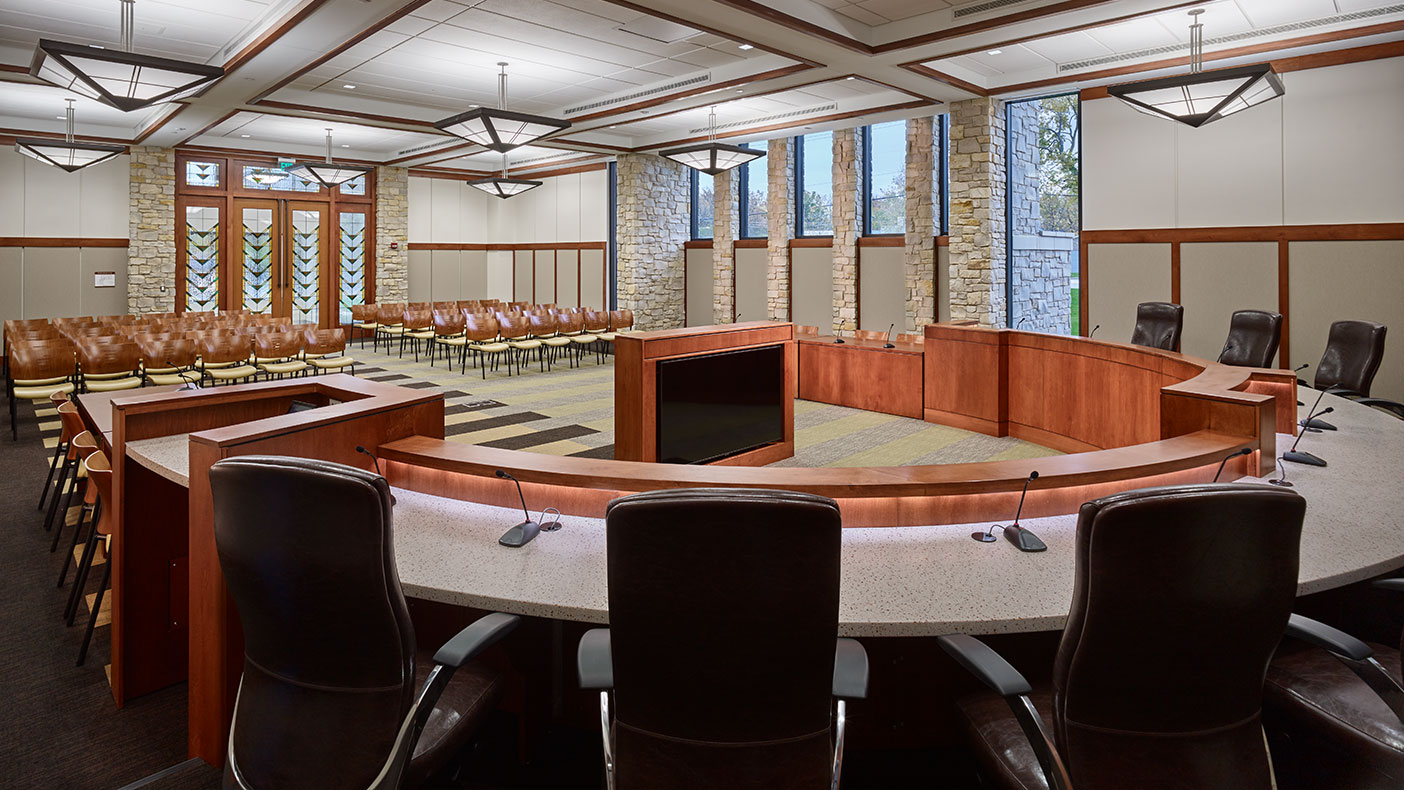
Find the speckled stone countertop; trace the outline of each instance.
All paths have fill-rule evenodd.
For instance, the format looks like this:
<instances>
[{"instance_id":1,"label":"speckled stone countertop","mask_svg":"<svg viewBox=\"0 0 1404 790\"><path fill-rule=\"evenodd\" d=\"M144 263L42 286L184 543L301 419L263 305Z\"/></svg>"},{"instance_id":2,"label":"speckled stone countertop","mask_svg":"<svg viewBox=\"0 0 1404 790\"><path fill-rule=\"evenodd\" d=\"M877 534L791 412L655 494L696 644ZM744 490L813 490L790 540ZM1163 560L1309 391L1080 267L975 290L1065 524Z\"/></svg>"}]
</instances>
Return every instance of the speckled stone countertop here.
<instances>
[{"instance_id":1,"label":"speckled stone countertop","mask_svg":"<svg viewBox=\"0 0 1404 790\"><path fill-rule=\"evenodd\" d=\"M983 634L1052 630L1062 627L1072 595L1075 514L1022 521L1049 545L1047 553L1023 554L1003 539L984 545L968 536L988 524L844 529L839 633L849 636L926 636L957 632ZM396 489L395 546L399 571L406 595L477 608L595 623L608 621L604 520L565 516L563 530L542 534L525 548L511 549L498 545L497 537L521 520L521 511L460 501ZM1336 411L1326 417L1340 430L1305 436L1298 447L1327 459L1326 469L1288 463L1287 476L1309 501L1302 541L1299 595L1356 582L1404 565L1404 490L1398 470L1404 466L1404 423L1384 413L1327 395ZM187 436L130 442L129 455L172 480L186 483L188 464ZM1289 448L1294 437L1278 435L1279 454Z\"/></svg>"}]
</instances>

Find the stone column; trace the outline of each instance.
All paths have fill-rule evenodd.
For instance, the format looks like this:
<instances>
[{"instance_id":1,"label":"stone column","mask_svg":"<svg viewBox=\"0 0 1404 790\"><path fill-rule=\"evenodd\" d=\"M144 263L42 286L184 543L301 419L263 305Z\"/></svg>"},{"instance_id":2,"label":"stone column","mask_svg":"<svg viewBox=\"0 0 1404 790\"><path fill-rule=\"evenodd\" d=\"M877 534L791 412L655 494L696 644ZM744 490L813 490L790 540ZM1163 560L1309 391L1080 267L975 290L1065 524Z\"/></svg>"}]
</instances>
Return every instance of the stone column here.
<instances>
[{"instance_id":1,"label":"stone column","mask_svg":"<svg viewBox=\"0 0 1404 790\"><path fill-rule=\"evenodd\" d=\"M937 252L935 238L939 233L940 186L936 168L939 157L939 143L934 132L936 126L933 117L908 119L906 127L905 246L903 267L906 290L905 330L914 333L937 319L936 303L937 289L935 278Z\"/></svg>"},{"instance_id":2,"label":"stone column","mask_svg":"<svg viewBox=\"0 0 1404 790\"><path fill-rule=\"evenodd\" d=\"M675 328L683 325L685 285L684 246L690 234L690 179L687 167L654 154L620 154L617 167L617 296L620 307L633 310L636 330Z\"/></svg>"},{"instance_id":3,"label":"stone column","mask_svg":"<svg viewBox=\"0 0 1404 790\"><path fill-rule=\"evenodd\" d=\"M982 97L950 104L950 129L949 184L950 190L949 301L952 320L975 320L982 326L1005 326L1005 191L1004 102L993 98Z\"/></svg>"},{"instance_id":4,"label":"stone column","mask_svg":"<svg viewBox=\"0 0 1404 790\"><path fill-rule=\"evenodd\" d=\"M739 193L740 173L738 167L713 176L713 184L715 201L712 252L714 282L713 297L713 324L732 323L735 302L734 283L734 240L740 236L739 219Z\"/></svg>"},{"instance_id":5,"label":"stone column","mask_svg":"<svg viewBox=\"0 0 1404 790\"><path fill-rule=\"evenodd\" d=\"M176 308L175 188L176 170L174 149L145 146L130 146L129 181L128 309L130 313L171 312Z\"/></svg>"},{"instance_id":6,"label":"stone column","mask_svg":"<svg viewBox=\"0 0 1404 790\"><path fill-rule=\"evenodd\" d=\"M767 203L768 217L767 240L767 307L770 319L780 321L790 321L789 243L793 237L795 224L794 187L795 181L795 163L793 143L789 138L769 140L767 151L767 172L768 182Z\"/></svg>"},{"instance_id":7,"label":"stone column","mask_svg":"<svg viewBox=\"0 0 1404 790\"><path fill-rule=\"evenodd\" d=\"M861 155L863 128L834 130L832 138L833 235L832 252L832 329L835 334L852 334L857 328L857 285L858 241L863 229L863 195Z\"/></svg>"},{"instance_id":8,"label":"stone column","mask_svg":"<svg viewBox=\"0 0 1404 790\"><path fill-rule=\"evenodd\" d=\"M408 168L381 166L376 171L375 298L377 302L405 302L408 297ZM397 249L389 248L392 243L397 244Z\"/></svg>"}]
</instances>

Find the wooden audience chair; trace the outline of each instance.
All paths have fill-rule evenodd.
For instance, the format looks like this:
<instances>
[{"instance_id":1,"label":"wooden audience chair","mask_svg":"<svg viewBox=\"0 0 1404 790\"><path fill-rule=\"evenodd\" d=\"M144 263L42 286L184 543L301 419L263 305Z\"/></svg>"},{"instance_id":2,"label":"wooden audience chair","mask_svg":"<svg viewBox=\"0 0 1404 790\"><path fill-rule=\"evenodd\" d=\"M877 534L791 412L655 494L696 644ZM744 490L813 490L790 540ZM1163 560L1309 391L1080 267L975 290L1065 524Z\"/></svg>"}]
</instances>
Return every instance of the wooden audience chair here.
<instances>
[{"instance_id":1,"label":"wooden audience chair","mask_svg":"<svg viewBox=\"0 0 1404 790\"><path fill-rule=\"evenodd\" d=\"M542 342L538 339L531 337L531 330L526 315L522 313L509 318L506 322L500 323L499 332L508 345L515 353L518 373L522 373L524 360L528 360L531 352L536 351L541 357ZM544 361L541 370L544 372Z\"/></svg>"},{"instance_id":2,"label":"wooden audience chair","mask_svg":"<svg viewBox=\"0 0 1404 790\"><path fill-rule=\"evenodd\" d=\"M430 348L429 361L431 367L439 349L443 348L450 370L456 354L460 358L466 351L467 342L464 332L466 325L466 319L455 303L450 309L435 310L433 314L433 336Z\"/></svg>"},{"instance_id":3,"label":"wooden audience chair","mask_svg":"<svg viewBox=\"0 0 1404 790\"><path fill-rule=\"evenodd\" d=\"M38 510L42 511L63 456L67 451L69 442L74 438L67 432L66 425L61 433L60 441L56 443L49 471L41 493ZM61 391L55 391L49 395L50 404L56 409L70 399L70 393Z\"/></svg>"},{"instance_id":4,"label":"wooden audience chair","mask_svg":"<svg viewBox=\"0 0 1404 790\"><path fill-rule=\"evenodd\" d=\"M355 332L359 333L362 350L364 346L364 341L367 334L373 336L377 328L376 317L376 304L359 304L351 306L352 327Z\"/></svg>"},{"instance_id":5,"label":"wooden audience chair","mask_svg":"<svg viewBox=\"0 0 1404 790\"><path fill-rule=\"evenodd\" d=\"M387 354L390 347L390 343L403 333L403 314L406 309L406 303L386 303L378 305L376 315L377 327L373 340L373 350L378 347L379 340L384 337L387 347Z\"/></svg>"},{"instance_id":6,"label":"wooden audience chair","mask_svg":"<svg viewBox=\"0 0 1404 790\"><path fill-rule=\"evenodd\" d=\"M199 382L203 376L198 369L197 347L195 341L181 336L139 336L138 344L143 356L145 381L156 386L168 386Z\"/></svg>"},{"instance_id":7,"label":"wooden audience chair","mask_svg":"<svg viewBox=\"0 0 1404 790\"><path fill-rule=\"evenodd\" d=\"M796 324L794 327L794 333L798 336L807 336L812 337L818 335L818 327L809 325L800 325Z\"/></svg>"},{"instance_id":8,"label":"wooden audience chair","mask_svg":"<svg viewBox=\"0 0 1404 790\"><path fill-rule=\"evenodd\" d=\"M610 314L602 311L585 311L583 315L584 319L584 331L579 334L572 336L572 340L577 346L578 351L588 349L594 352L596 356L597 364L602 363L603 343L612 341L614 336L609 330L610 320ZM607 335L610 341L604 340Z\"/></svg>"},{"instance_id":9,"label":"wooden audience chair","mask_svg":"<svg viewBox=\"0 0 1404 790\"><path fill-rule=\"evenodd\" d=\"M511 350L507 343L500 341L500 326L497 320L491 316L479 314L470 314L465 317L465 336L468 342L466 349L473 352L475 363L481 368L483 380L486 378L487 360L491 357L495 369L499 359ZM461 373L466 372L466 354L461 366ZM510 373L510 356L509 358L509 375Z\"/></svg>"},{"instance_id":10,"label":"wooden audience chair","mask_svg":"<svg viewBox=\"0 0 1404 790\"><path fill-rule=\"evenodd\" d=\"M854 338L861 340L885 340L887 333L881 330L856 330L854 334Z\"/></svg>"},{"instance_id":11,"label":"wooden audience chair","mask_svg":"<svg viewBox=\"0 0 1404 790\"><path fill-rule=\"evenodd\" d=\"M200 346L200 364L204 375L209 378L216 384L250 380L258 374L258 369L249 363L252 343L249 337L241 335L218 335L202 339Z\"/></svg>"},{"instance_id":12,"label":"wooden audience chair","mask_svg":"<svg viewBox=\"0 0 1404 790\"><path fill-rule=\"evenodd\" d=\"M79 371L80 390L84 392L109 392L142 387L141 352L138 345L125 339L121 342L104 342L91 338L83 338L76 343Z\"/></svg>"},{"instance_id":13,"label":"wooden audience chair","mask_svg":"<svg viewBox=\"0 0 1404 790\"><path fill-rule=\"evenodd\" d=\"M60 501L71 500L71 490L78 485L80 474L78 449L70 439L45 516L44 527L46 532L52 530L56 515L61 525L67 511L66 505L60 511ZM75 438L85 430L81 416L75 403L69 401L61 404L57 410L64 435Z\"/></svg>"},{"instance_id":14,"label":"wooden audience chair","mask_svg":"<svg viewBox=\"0 0 1404 790\"><path fill-rule=\"evenodd\" d=\"M10 419L13 439L17 439L16 404L18 400L37 401L47 400L56 393L72 393L76 387L74 345L65 338L49 340L16 342L9 349L10 376L7 380Z\"/></svg>"},{"instance_id":15,"label":"wooden audience chair","mask_svg":"<svg viewBox=\"0 0 1404 790\"><path fill-rule=\"evenodd\" d=\"M103 599L111 578L113 532L112 527L112 470L108 458L99 450L86 461L90 483L96 486L101 512L85 549L75 581L74 591L81 596L96 553L101 550L104 559L102 580L91 604L88 622L77 662L78 667L83 665L101 609Z\"/></svg>"},{"instance_id":16,"label":"wooden audience chair","mask_svg":"<svg viewBox=\"0 0 1404 790\"><path fill-rule=\"evenodd\" d=\"M418 360L421 341L432 341L434 334L432 309L421 309L417 310L409 309L402 314L402 325L403 330L400 335L400 344L399 355L402 359L406 339L412 340L416 363Z\"/></svg>"},{"instance_id":17,"label":"wooden audience chair","mask_svg":"<svg viewBox=\"0 0 1404 790\"><path fill-rule=\"evenodd\" d=\"M343 329L324 329L308 328L303 331L304 351L304 359L311 364L318 374L329 371L339 372L344 368L349 368L351 375L355 375L356 360L345 354L347 343L346 334Z\"/></svg>"},{"instance_id":18,"label":"wooden audience chair","mask_svg":"<svg viewBox=\"0 0 1404 790\"><path fill-rule=\"evenodd\" d=\"M261 333L254 337L253 346L254 364L269 379L276 377L281 380L284 376L304 374L310 365L300 357L303 350L303 337L300 332L290 331Z\"/></svg>"},{"instance_id":19,"label":"wooden audience chair","mask_svg":"<svg viewBox=\"0 0 1404 790\"><path fill-rule=\"evenodd\" d=\"M542 342L546 345L548 352L548 364L553 364L556 358L562 355L566 357L569 366L574 366L574 344L569 335L579 333L583 327L583 319L576 315L562 311L553 311L549 319L554 330L548 335L542 337Z\"/></svg>"},{"instance_id":20,"label":"wooden audience chair","mask_svg":"<svg viewBox=\"0 0 1404 790\"><path fill-rule=\"evenodd\" d=\"M557 354L563 346L570 346L570 340L559 337L559 322L555 315L547 309L528 314L528 321L532 337L541 343L538 355L544 359L545 364L548 368L553 364Z\"/></svg>"}]
</instances>

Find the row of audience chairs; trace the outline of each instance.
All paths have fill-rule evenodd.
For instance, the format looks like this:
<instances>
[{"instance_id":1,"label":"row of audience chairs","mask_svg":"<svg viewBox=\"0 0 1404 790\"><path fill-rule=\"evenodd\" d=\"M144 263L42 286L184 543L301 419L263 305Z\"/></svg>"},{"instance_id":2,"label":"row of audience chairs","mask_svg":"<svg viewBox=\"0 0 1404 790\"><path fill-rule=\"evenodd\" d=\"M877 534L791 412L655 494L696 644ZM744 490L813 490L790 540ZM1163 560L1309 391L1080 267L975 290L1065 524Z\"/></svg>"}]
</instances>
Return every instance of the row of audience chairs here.
<instances>
[{"instance_id":1,"label":"row of audience chairs","mask_svg":"<svg viewBox=\"0 0 1404 790\"><path fill-rule=\"evenodd\" d=\"M505 359L508 373L520 373L534 354L542 372L564 357L572 367L578 365L584 354L591 351L599 365L611 351L616 334L630 331L634 322L632 310L598 311L591 308L562 308L552 304L506 303L473 300L452 302L384 303L353 307L353 321L364 346L366 336L371 336L374 349L384 342L387 353L397 343L401 358L408 343L417 362L424 346L431 365L442 355L451 368L456 357L461 373L465 373L469 356L486 379L489 362L495 371Z\"/></svg>"},{"instance_id":2,"label":"row of audience chairs","mask_svg":"<svg viewBox=\"0 0 1404 790\"><path fill-rule=\"evenodd\" d=\"M1398 654L1294 613L1305 499L1295 491L1263 485L1231 483L1142 489L1094 500L1081 508L1076 529L1074 593L1049 683L1034 684L978 638L956 633L936 641L987 690L953 701L983 773L1001 787L1079 789L1275 786L1263 708L1300 730L1330 729L1329 739L1376 758L1352 767L1375 781L1342 780L1339 786L1398 786L1404 751L1391 736L1401 725L1369 718L1402 716ZM868 696L868 658L859 640L837 638L842 549L840 508L833 500L792 491L683 489L631 495L609 503L605 526L610 627L585 632L576 655L579 687L599 700L606 787L839 787L850 704ZM242 456L222 461L211 469L216 543L231 596L244 617L246 661L228 756L235 787L320 786L332 775L357 788L389 775L389 785L417 786L462 748L502 695L502 672L479 657L517 628L520 617L494 612L471 624L434 653L432 671L407 672L416 650L394 559L381 549L394 541L388 485L378 474L314 460ZM335 509L266 508L269 493L294 489ZM333 566L353 569L331 597L317 587ZM318 625L318 642L287 638L300 621ZM1293 684L1303 653L1314 657L1313 674ZM353 675L339 658L349 650L363 656ZM311 739L337 732L336 744L311 749ZM288 601L320 600L319 608L288 609ZM738 563L735 547L742 543L753 560ZM329 540L343 548L333 556L320 549ZM287 742L295 747L268 750L256 744ZM312 702L300 689L324 689ZM1379 584L1404 591L1404 579ZM446 723L419 733L428 719Z\"/></svg>"},{"instance_id":3,"label":"row of audience chairs","mask_svg":"<svg viewBox=\"0 0 1404 790\"><path fill-rule=\"evenodd\" d=\"M6 391L13 438L17 438L16 412L18 400L43 401L56 393L103 392L186 383L226 383L345 370L354 375L356 360L346 354L345 330L287 325L269 317L232 317L226 321L114 321L83 323L63 319L45 325L34 321L7 321L4 328L7 357Z\"/></svg>"}]
</instances>

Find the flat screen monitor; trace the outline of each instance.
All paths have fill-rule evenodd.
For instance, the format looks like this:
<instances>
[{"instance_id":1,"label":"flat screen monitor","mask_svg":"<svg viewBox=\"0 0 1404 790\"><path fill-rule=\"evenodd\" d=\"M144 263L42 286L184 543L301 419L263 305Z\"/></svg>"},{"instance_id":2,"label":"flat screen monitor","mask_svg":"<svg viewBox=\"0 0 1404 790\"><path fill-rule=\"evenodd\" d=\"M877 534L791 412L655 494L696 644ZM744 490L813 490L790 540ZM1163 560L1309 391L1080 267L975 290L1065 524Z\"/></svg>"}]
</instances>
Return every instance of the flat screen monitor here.
<instances>
[{"instance_id":1,"label":"flat screen monitor","mask_svg":"<svg viewBox=\"0 0 1404 790\"><path fill-rule=\"evenodd\" d=\"M661 361L657 368L657 458L662 463L706 464L784 440L784 346L776 345Z\"/></svg>"}]
</instances>

